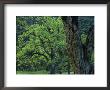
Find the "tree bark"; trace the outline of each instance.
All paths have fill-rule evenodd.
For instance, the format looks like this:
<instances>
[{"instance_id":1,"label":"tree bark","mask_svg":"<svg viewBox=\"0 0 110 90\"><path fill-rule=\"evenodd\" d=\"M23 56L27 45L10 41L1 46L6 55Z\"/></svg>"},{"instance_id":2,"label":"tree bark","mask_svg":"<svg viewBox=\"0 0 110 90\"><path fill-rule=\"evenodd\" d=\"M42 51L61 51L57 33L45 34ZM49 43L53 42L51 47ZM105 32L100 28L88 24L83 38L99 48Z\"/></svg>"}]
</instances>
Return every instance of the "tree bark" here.
<instances>
[{"instance_id":1,"label":"tree bark","mask_svg":"<svg viewBox=\"0 0 110 90\"><path fill-rule=\"evenodd\" d=\"M80 73L79 60L76 59L80 58L76 55L77 44L76 35L77 28L77 24L75 24L75 22L77 19L77 18L76 16L73 20L73 17L67 16L68 17L65 16L63 17L62 18L62 19L64 23L65 30L66 36L67 47L68 55L70 59L70 61L74 71L74 73L78 73L76 74Z\"/></svg>"},{"instance_id":2,"label":"tree bark","mask_svg":"<svg viewBox=\"0 0 110 90\"><path fill-rule=\"evenodd\" d=\"M61 17L62 19L64 24L65 32L66 36L67 48L69 59L73 68L73 72L76 74L88 74L95 71L93 70L94 66L89 63L88 52L89 47L92 47L89 45L92 45L93 47L94 42L93 44L93 39L92 37L94 37L94 36L90 36L90 34L94 32L93 31L92 29L90 33L90 30L88 34L88 39L87 39L88 41L86 46L83 46L81 42L80 35L81 37L80 32L78 29L78 17L76 16L71 17L73 16L63 16ZM92 38L92 40L90 40L91 38Z\"/></svg>"},{"instance_id":3,"label":"tree bark","mask_svg":"<svg viewBox=\"0 0 110 90\"><path fill-rule=\"evenodd\" d=\"M54 57L54 50L55 49L51 48L51 63L50 70L50 74L55 74L55 70Z\"/></svg>"}]
</instances>

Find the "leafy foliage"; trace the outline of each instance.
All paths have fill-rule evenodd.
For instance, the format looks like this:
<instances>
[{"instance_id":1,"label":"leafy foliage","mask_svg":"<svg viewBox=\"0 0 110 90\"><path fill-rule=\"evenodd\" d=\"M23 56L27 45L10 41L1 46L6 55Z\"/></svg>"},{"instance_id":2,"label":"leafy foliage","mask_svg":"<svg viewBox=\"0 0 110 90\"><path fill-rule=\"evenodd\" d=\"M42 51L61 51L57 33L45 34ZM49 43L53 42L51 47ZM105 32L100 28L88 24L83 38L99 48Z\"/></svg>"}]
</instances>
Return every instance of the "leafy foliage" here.
<instances>
[{"instance_id":1,"label":"leafy foliage","mask_svg":"<svg viewBox=\"0 0 110 90\"><path fill-rule=\"evenodd\" d=\"M42 74L56 74L69 73L67 74L73 73L71 63L69 62L69 58L67 52L67 45L66 38L63 21L62 20L60 16L17 16L16 19L16 67L17 73L25 73L32 72ZM87 35L85 34L83 34L79 37L81 37L81 41L83 44L86 43ZM94 53L90 54L90 62L93 63L93 57ZM80 28L84 28L83 29L79 29L83 32L87 31L86 30L86 28L84 31L85 26L81 26ZM90 18L90 21L88 18L88 22L92 22ZM79 17L79 22L80 22L81 19ZM82 20L82 21L87 22L83 20ZM80 24L83 25L80 23L78 24ZM90 26L89 24L88 26Z\"/></svg>"},{"instance_id":2,"label":"leafy foliage","mask_svg":"<svg viewBox=\"0 0 110 90\"><path fill-rule=\"evenodd\" d=\"M17 26L17 33L18 35L17 42L17 70L39 70L47 70L51 69L51 64L53 64L54 68L56 68L61 69L65 71L67 68L63 65L66 65L67 59L64 58L67 58L65 47L66 45L66 39L63 28L63 24L60 17L50 17L46 16L48 17L36 17L38 18L31 17L32 19L31 21L26 20L30 17L22 17L23 18L22 21L20 17L17 17L17 24L22 26L19 26L26 29L22 32L21 28L18 28ZM31 25L28 23L26 22L33 22L33 19L38 20L36 19L38 19L39 23L35 23ZM20 33L22 34L18 34L18 33ZM57 71L56 71L54 72L59 72ZM53 51L53 55L52 53ZM66 64L63 64L64 63ZM64 68L61 68L62 67Z\"/></svg>"}]
</instances>

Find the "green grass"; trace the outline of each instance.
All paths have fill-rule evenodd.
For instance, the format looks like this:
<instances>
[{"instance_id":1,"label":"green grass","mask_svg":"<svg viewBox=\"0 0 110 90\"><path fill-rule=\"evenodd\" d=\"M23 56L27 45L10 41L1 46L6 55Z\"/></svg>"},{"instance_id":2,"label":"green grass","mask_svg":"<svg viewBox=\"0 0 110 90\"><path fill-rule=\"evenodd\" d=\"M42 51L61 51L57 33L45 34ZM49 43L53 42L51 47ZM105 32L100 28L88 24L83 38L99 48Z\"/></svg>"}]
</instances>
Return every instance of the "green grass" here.
<instances>
[{"instance_id":1,"label":"green grass","mask_svg":"<svg viewBox=\"0 0 110 90\"><path fill-rule=\"evenodd\" d=\"M50 74L46 71L42 70L43 71L17 71L16 74ZM65 73L61 73L64 74L69 74L67 72L63 72ZM70 74L74 74L72 71Z\"/></svg>"},{"instance_id":2,"label":"green grass","mask_svg":"<svg viewBox=\"0 0 110 90\"><path fill-rule=\"evenodd\" d=\"M16 74L48 74L48 72L46 71L17 71Z\"/></svg>"}]
</instances>

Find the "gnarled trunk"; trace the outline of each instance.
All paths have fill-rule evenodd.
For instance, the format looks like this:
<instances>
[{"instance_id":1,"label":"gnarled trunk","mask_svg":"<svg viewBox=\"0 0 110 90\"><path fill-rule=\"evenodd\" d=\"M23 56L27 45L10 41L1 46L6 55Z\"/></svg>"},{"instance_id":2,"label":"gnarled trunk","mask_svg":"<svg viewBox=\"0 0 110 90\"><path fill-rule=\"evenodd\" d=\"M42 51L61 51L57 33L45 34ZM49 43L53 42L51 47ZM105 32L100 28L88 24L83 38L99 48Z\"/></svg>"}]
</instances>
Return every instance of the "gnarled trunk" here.
<instances>
[{"instance_id":1,"label":"gnarled trunk","mask_svg":"<svg viewBox=\"0 0 110 90\"><path fill-rule=\"evenodd\" d=\"M81 43L80 35L80 31L78 29L78 17L76 16L71 17L73 16L62 16L62 19L64 24L65 32L66 36L67 48L69 59L73 68L73 72L76 74L87 74L92 73L94 72L93 68L95 67L89 63L88 53L88 49L92 43L92 47L94 43L93 42L93 38L91 37L95 37L93 36L90 37L90 34L94 32L91 32L94 30L90 30L92 31L87 35L88 37L87 39L88 41L86 46L82 46L84 45ZM89 39L91 38L92 38L91 42Z\"/></svg>"},{"instance_id":2,"label":"gnarled trunk","mask_svg":"<svg viewBox=\"0 0 110 90\"><path fill-rule=\"evenodd\" d=\"M77 25L75 23L75 22L77 19L77 18L76 16L73 20L73 18L69 16L66 17L65 15L63 18L62 16L62 19L64 23L66 37L67 47L68 55L72 66L74 71L74 73L80 73L79 60L76 59L80 58L76 55L77 43L76 37Z\"/></svg>"}]
</instances>

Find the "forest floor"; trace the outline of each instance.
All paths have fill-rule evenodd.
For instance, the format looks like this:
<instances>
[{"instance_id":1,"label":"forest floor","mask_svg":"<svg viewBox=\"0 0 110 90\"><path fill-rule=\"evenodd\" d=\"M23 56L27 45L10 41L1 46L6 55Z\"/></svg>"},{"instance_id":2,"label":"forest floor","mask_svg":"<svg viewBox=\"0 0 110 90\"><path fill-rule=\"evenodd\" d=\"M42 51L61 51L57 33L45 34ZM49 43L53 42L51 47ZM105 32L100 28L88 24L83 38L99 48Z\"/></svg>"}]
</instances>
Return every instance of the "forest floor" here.
<instances>
[{"instance_id":1,"label":"forest floor","mask_svg":"<svg viewBox=\"0 0 110 90\"><path fill-rule=\"evenodd\" d=\"M49 74L49 72L45 71L17 71L16 74ZM63 72L65 73L61 73L64 74L69 74L67 72ZM75 74L72 72L70 72L70 74ZM56 72L56 74L57 74L57 73Z\"/></svg>"},{"instance_id":2,"label":"forest floor","mask_svg":"<svg viewBox=\"0 0 110 90\"><path fill-rule=\"evenodd\" d=\"M46 71L17 71L16 74L48 74L48 72Z\"/></svg>"}]
</instances>

